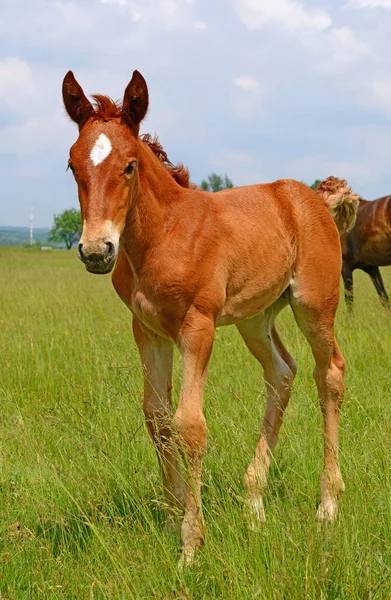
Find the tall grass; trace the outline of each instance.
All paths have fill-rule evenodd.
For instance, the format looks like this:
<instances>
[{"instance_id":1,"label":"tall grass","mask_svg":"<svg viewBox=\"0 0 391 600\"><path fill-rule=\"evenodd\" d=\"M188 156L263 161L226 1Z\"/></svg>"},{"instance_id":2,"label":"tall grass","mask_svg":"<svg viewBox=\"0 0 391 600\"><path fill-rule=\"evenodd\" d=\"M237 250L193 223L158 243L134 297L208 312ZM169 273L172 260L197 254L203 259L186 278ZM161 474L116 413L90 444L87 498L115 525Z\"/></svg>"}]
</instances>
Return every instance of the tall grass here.
<instances>
[{"instance_id":1,"label":"tall grass","mask_svg":"<svg viewBox=\"0 0 391 600\"><path fill-rule=\"evenodd\" d=\"M115 295L110 278L88 275L73 252L40 253L21 249L0 248L1 453L0 598L95 599L315 599L385 599L391 597L391 378L391 317L380 305L367 275L356 273L356 315L351 323L342 302L337 317L337 337L347 361L347 390L341 418L341 464L346 487L337 524L324 527L315 523L314 517L319 497L319 478L322 467L322 422L312 377L313 359L287 308L278 320L279 333L300 366L275 455L266 500L267 524L255 533L249 529L244 512L243 473L251 458L259 431L265 396L260 369L233 328L221 328L217 332L206 392L205 412L208 424L208 451L204 461L203 502L208 533L196 565L182 575L177 570L180 540L163 532L162 488L154 451L146 433L141 409L142 381L137 350L132 337L130 314ZM177 359L174 380L177 399L181 371ZM384 270L386 284L391 285L391 271Z\"/></svg>"}]
</instances>

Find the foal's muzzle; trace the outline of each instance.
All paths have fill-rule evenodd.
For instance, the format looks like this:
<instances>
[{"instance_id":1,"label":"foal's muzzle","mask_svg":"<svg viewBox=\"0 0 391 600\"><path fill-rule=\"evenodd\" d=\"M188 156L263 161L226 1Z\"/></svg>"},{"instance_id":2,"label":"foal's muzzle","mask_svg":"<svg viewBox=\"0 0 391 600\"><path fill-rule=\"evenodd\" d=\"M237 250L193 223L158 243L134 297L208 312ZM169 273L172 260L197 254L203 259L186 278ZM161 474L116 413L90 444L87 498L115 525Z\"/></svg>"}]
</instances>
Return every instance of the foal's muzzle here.
<instances>
[{"instance_id":1,"label":"foal's muzzle","mask_svg":"<svg viewBox=\"0 0 391 600\"><path fill-rule=\"evenodd\" d=\"M110 272L114 265L116 257L116 250L114 244L110 242L104 242L100 244L91 246L83 243L79 243L78 250L78 254L81 261L85 264L87 271L97 274L105 274Z\"/></svg>"}]
</instances>

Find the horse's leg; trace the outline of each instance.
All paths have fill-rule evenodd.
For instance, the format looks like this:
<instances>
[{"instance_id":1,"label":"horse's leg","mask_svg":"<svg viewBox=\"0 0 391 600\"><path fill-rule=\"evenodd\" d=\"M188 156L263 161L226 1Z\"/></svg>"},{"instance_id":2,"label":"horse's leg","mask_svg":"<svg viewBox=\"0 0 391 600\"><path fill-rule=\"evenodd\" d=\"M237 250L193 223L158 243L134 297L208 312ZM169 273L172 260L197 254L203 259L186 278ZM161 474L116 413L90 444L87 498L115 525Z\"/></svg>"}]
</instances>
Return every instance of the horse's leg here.
<instances>
[{"instance_id":1,"label":"horse's leg","mask_svg":"<svg viewBox=\"0 0 391 600\"><path fill-rule=\"evenodd\" d=\"M292 385L297 369L296 363L282 343L274 326L274 321L279 311L286 305L286 301L280 300L261 314L236 325L247 346L256 359L260 362L263 368L267 394L267 403L260 436L254 457L246 472L245 481L249 496L251 508L257 521L265 521L263 498L272 453L277 442L279 430L281 426L284 412L290 397Z\"/></svg>"},{"instance_id":2,"label":"horse's leg","mask_svg":"<svg viewBox=\"0 0 391 600\"><path fill-rule=\"evenodd\" d=\"M353 308L353 301L354 297L353 290L353 269L349 264L344 261L342 268L342 276L344 284L345 292L345 300L348 311L351 312Z\"/></svg>"},{"instance_id":3,"label":"horse's leg","mask_svg":"<svg viewBox=\"0 0 391 600\"><path fill-rule=\"evenodd\" d=\"M373 283L382 303L385 307L390 308L389 298L385 288L381 274L379 268L376 266L371 266L369 265L362 268L370 277Z\"/></svg>"},{"instance_id":4,"label":"horse's leg","mask_svg":"<svg viewBox=\"0 0 391 600\"><path fill-rule=\"evenodd\" d=\"M202 460L206 447L206 425L203 413L203 398L208 366L213 344L215 324L213 318L203 315L193 307L187 314L178 336L177 344L183 358L183 379L181 392L177 410L173 420L186 469L186 494L185 513L182 525L182 539L183 549L182 562L190 564L193 560L196 549L203 543L203 524L201 498L201 480Z\"/></svg>"},{"instance_id":5,"label":"horse's leg","mask_svg":"<svg viewBox=\"0 0 391 600\"><path fill-rule=\"evenodd\" d=\"M185 484L182 477L178 454L172 439L171 384L173 357L173 346L172 342L165 340L146 328L134 317L133 322L133 330L135 339L139 349L144 373L144 396L143 409L148 429L156 448L158 459L162 474L165 498L167 506L167 529L173 529L185 504Z\"/></svg>"},{"instance_id":6,"label":"horse's leg","mask_svg":"<svg viewBox=\"0 0 391 600\"><path fill-rule=\"evenodd\" d=\"M336 518L338 510L338 497L344 490L344 485L339 465L338 440L338 426L340 411L344 393L344 380L345 362L334 336L334 309L332 303L315 309L313 305L307 306L300 302L296 302L292 297L292 306L298 325L310 343L315 362L314 378L317 386L324 423L324 468L321 480L321 502L317 512L317 519L321 521L332 521Z\"/></svg>"}]
</instances>

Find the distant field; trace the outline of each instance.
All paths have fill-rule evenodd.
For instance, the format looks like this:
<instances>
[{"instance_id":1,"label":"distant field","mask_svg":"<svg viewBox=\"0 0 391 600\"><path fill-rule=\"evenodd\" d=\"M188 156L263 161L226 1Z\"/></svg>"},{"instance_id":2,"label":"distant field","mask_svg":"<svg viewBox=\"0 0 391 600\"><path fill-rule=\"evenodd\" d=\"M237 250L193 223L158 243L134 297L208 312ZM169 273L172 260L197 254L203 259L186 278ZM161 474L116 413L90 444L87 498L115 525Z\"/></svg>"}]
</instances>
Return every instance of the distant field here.
<instances>
[{"instance_id":1,"label":"distant field","mask_svg":"<svg viewBox=\"0 0 391 600\"><path fill-rule=\"evenodd\" d=\"M2 364L0 386L2 417L0 424L1 457L0 598L9 600L44 599L228 600L273 599L375 600L391 598L391 316L382 308L367 275L355 273L356 316L350 323L342 301L338 312L337 337L347 362L347 391L341 419L341 464L346 487L337 524L324 528L314 522L322 463L322 422L312 377L313 359L287 308L278 320L279 333L300 367L278 445L266 499L267 524L258 532L250 531L245 520L243 474L251 458L259 431L265 396L260 369L233 328L218 329L206 392L205 412L208 424L208 451L204 462L203 501L208 534L196 565L182 576L178 574L179 540L163 532L162 489L154 451L145 430L141 408L142 380L138 354L132 337L130 314L115 294L109 277L88 275L73 251L42 252L0 247L0 348ZM383 269L387 289L391 289L391 269ZM176 398L181 380L178 360L175 375Z\"/></svg>"},{"instance_id":2,"label":"distant field","mask_svg":"<svg viewBox=\"0 0 391 600\"><path fill-rule=\"evenodd\" d=\"M5 227L0 225L0 246L22 246L30 244L30 231L28 227ZM49 232L49 228L43 228L39 229L34 229L33 236L34 243L38 243L44 245L48 243Z\"/></svg>"}]
</instances>

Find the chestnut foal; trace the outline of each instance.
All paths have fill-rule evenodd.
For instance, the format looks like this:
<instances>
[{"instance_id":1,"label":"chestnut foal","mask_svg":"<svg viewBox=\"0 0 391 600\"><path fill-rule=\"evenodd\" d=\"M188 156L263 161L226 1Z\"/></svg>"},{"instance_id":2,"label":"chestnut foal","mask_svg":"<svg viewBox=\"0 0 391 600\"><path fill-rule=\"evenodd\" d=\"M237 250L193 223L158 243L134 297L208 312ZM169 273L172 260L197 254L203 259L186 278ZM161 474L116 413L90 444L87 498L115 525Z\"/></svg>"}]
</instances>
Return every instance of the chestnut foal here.
<instances>
[{"instance_id":1,"label":"chestnut foal","mask_svg":"<svg viewBox=\"0 0 391 600\"><path fill-rule=\"evenodd\" d=\"M263 497L270 462L297 367L279 337L274 322L280 310L289 304L301 329L311 346L316 365L314 373L324 420L324 464L318 520L332 521L337 515L337 498L344 488L338 460L338 418L344 391L343 382L345 363L334 336L334 317L338 302L341 253L338 231L326 206L312 190L297 181L286 180L211 193L184 186L185 170L167 165L151 144L138 137L139 126L148 109L148 91L144 78L136 70L125 91L122 107L103 96L95 96L95 106L90 103L70 71L63 81L63 99L69 117L79 125L79 137L70 150L69 164L77 183L83 223L79 255L89 272L108 273L114 266L113 284L119 296L133 313L133 329L144 372L144 411L148 428L156 447L163 478L169 524L184 511L181 528L184 562L191 563L203 536L201 497L201 465L206 446L206 426L203 411L203 394L216 326L235 324L249 349L263 367L267 391L266 411L255 455L245 475L250 504L258 521L265 519ZM173 418L171 414L171 379L174 343L180 351L183 361L183 380L178 407ZM342 209L354 218L356 208L350 197L346 196L328 207L334 209L336 222Z\"/></svg>"}]
</instances>

